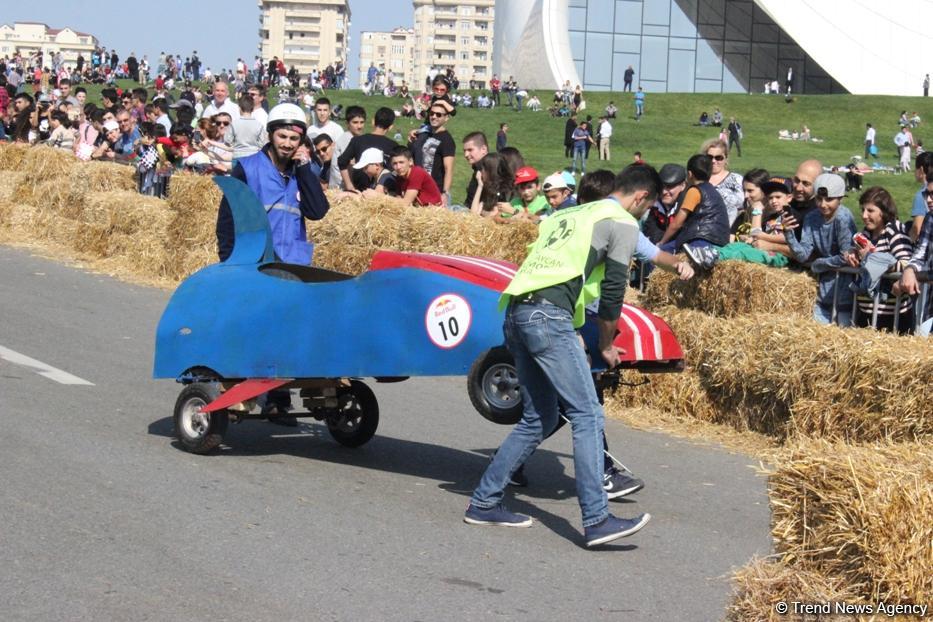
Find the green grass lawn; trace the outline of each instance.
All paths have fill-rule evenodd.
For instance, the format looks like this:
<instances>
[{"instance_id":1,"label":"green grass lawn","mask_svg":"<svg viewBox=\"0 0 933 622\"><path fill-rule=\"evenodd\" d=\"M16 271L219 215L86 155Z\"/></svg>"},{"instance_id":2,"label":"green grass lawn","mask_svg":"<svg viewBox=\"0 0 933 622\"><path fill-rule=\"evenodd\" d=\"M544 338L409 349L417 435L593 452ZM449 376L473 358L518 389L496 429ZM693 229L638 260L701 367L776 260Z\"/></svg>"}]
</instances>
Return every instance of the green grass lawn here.
<instances>
[{"instance_id":1,"label":"green grass lawn","mask_svg":"<svg viewBox=\"0 0 933 622\"><path fill-rule=\"evenodd\" d=\"M798 96L789 104L781 96L758 94L647 94L645 117L634 122L632 94L592 92L586 95L587 109L584 113L597 117L611 99L620 109L620 117L613 122L612 161L600 163L593 148L587 170L607 168L617 171L632 161L632 153L638 149L648 162L658 167L667 162L685 163L705 139L717 136L719 129L694 126L702 110L711 114L718 106L727 120L734 115L743 126L742 158L732 154L729 168L740 173L760 166L776 174L792 175L801 160L817 157L826 165L846 165L853 155L862 155L866 122L876 126L880 162L893 166L897 160L893 138L898 129L897 120L901 110L918 111L925 122L913 132L916 139L924 140L928 123L933 123L931 100L917 97L830 95ZM501 121L510 124L509 144L519 149L527 162L545 175L570 164L563 156L564 119L550 117L546 111L536 113L526 110L520 113L505 108L492 110L460 109L447 127L458 142L468 131L483 130L493 145ZM912 175L866 174L862 188L880 184L895 197L902 220L909 215L911 201L918 187ZM334 91L326 93L334 103L363 105L371 115L377 107L385 105L399 111L402 101L379 96L365 97L358 91ZM806 124L814 137L824 140L821 144L778 140L779 129L798 130ZM462 202L470 172L463 159L458 157L453 188L453 199ZM856 196L849 196L844 202L861 222ZM400 118L397 126L403 135L418 123ZM538 92L544 106L550 103L552 93ZM98 87L89 89L89 101L97 101ZM928 148L933 148L933 136L929 141Z\"/></svg>"}]
</instances>

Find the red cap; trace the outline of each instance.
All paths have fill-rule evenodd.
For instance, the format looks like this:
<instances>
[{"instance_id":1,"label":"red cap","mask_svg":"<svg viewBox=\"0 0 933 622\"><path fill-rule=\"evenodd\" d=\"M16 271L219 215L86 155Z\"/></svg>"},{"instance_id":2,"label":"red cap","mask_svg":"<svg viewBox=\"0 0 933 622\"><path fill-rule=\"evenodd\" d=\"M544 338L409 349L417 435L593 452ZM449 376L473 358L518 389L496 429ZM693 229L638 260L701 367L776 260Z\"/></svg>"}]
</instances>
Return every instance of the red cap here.
<instances>
[{"instance_id":1,"label":"red cap","mask_svg":"<svg viewBox=\"0 0 933 622\"><path fill-rule=\"evenodd\" d=\"M526 166L521 168L516 172L515 183L517 185L536 180L539 178L538 173L533 167Z\"/></svg>"}]
</instances>

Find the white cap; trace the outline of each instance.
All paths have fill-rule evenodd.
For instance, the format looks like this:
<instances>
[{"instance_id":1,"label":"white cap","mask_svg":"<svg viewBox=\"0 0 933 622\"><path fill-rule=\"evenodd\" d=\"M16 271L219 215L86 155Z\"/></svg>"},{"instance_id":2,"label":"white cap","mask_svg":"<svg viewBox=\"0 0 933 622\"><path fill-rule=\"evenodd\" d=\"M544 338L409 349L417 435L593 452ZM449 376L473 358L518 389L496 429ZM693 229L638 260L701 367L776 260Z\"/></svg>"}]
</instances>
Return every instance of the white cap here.
<instances>
[{"instance_id":1,"label":"white cap","mask_svg":"<svg viewBox=\"0 0 933 622\"><path fill-rule=\"evenodd\" d=\"M369 165L378 163L383 165L384 161L384 156L382 150L372 147L374 148L368 148L362 153L358 162L352 166L355 169L362 169Z\"/></svg>"},{"instance_id":2,"label":"white cap","mask_svg":"<svg viewBox=\"0 0 933 622\"><path fill-rule=\"evenodd\" d=\"M116 130L119 129L119 125L114 120L109 120L103 123L103 129L106 131Z\"/></svg>"},{"instance_id":3,"label":"white cap","mask_svg":"<svg viewBox=\"0 0 933 622\"><path fill-rule=\"evenodd\" d=\"M542 188L545 192L554 189L565 189L569 188L568 184L563 175L558 172L547 177L544 181Z\"/></svg>"}]
</instances>

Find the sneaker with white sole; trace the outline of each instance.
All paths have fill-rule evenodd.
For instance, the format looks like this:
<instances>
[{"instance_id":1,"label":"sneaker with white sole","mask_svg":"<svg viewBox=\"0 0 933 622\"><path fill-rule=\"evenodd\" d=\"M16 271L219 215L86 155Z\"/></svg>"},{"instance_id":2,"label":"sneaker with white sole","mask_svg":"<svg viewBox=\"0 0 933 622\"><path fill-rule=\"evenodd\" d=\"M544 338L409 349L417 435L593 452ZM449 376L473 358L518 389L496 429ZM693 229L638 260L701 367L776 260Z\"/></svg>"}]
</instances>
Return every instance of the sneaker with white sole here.
<instances>
[{"instance_id":1,"label":"sneaker with white sole","mask_svg":"<svg viewBox=\"0 0 933 622\"><path fill-rule=\"evenodd\" d=\"M592 547L607 543L617 539L629 536L640 530L651 518L651 514L645 513L631 519L624 519L616 517L611 514L599 524L584 528L586 547Z\"/></svg>"},{"instance_id":2,"label":"sneaker with white sole","mask_svg":"<svg viewBox=\"0 0 933 622\"><path fill-rule=\"evenodd\" d=\"M609 499L615 499L632 494L644 488L644 482L637 478L632 477L617 468L613 467L604 473L603 486Z\"/></svg>"},{"instance_id":3,"label":"sneaker with white sole","mask_svg":"<svg viewBox=\"0 0 933 622\"><path fill-rule=\"evenodd\" d=\"M473 525L499 526L510 527L530 527L533 521L531 517L506 510L502 504L489 508L481 508L476 506L471 503L466 511L463 519L465 523Z\"/></svg>"}]
</instances>

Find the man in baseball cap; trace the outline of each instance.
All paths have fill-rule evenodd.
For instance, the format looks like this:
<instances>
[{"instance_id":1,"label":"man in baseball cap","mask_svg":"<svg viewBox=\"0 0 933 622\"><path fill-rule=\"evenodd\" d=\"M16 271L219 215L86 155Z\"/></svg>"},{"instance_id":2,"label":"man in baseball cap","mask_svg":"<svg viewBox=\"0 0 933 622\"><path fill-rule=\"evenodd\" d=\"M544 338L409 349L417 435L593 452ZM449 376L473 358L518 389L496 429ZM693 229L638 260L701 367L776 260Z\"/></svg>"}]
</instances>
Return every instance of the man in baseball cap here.
<instances>
[{"instance_id":1,"label":"man in baseball cap","mask_svg":"<svg viewBox=\"0 0 933 622\"><path fill-rule=\"evenodd\" d=\"M563 208L575 206L576 201L573 195L573 187L562 173L554 173L546 178L542 186L545 196L549 205L552 210L558 210Z\"/></svg>"},{"instance_id":2,"label":"man in baseball cap","mask_svg":"<svg viewBox=\"0 0 933 622\"><path fill-rule=\"evenodd\" d=\"M851 275L834 272L834 268L845 267L847 263L844 256L852 250L852 238L856 231L854 219L850 211L840 204L845 194L845 183L842 177L834 174L824 173L817 177L814 183L814 190L817 209L809 211L800 223L788 212L783 217L784 234L794 259L800 263L811 262L811 269L819 278L817 298L813 311L814 320L823 324L836 323L842 326L851 326L852 293L848 286L852 280ZM799 227L801 232L799 241L793 231Z\"/></svg>"},{"instance_id":3,"label":"man in baseball cap","mask_svg":"<svg viewBox=\"0 0 933 622\"><path fill-rule=\"evenodd\" d=\"M382 195L388 194L394 196L398 194L393 175L385 169L383 152L379 148L372 147L364 150L361 155L359 161L352 165L354 169L363 171L369 180L367 188L358 188L362 193L364 197L371 198L377 194Z\"/></svg>"}]
</instances>

